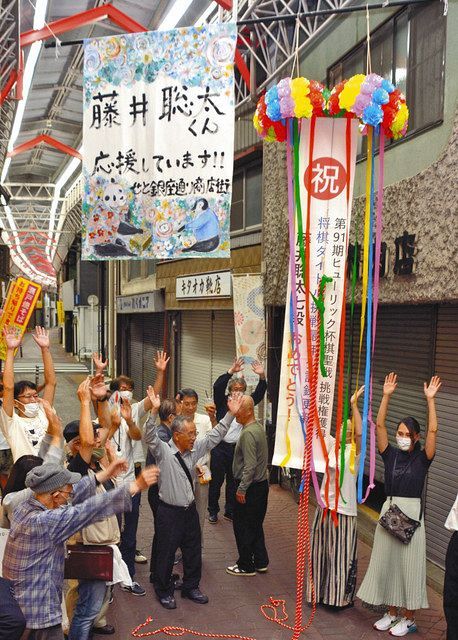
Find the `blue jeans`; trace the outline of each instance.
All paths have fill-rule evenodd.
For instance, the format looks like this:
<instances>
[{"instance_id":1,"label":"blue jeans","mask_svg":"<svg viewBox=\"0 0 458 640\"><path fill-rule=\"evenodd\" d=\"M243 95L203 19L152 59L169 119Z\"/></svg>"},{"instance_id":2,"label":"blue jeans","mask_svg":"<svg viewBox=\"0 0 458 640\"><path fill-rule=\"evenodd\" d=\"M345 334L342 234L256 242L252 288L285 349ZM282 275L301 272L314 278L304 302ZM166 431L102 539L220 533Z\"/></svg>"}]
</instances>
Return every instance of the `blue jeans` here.
<instances>
[{"instance_id":1,"label":"blue jeans","mask_svg":"<svg viewBox=\"0 0 458 640\"><path fill-rule=\"evenodd\" d=\"M141 493L139 493L132 497L132 511L124 513L124 527L121 536L121 541L119 546L122 557L128 568L130 576L133 579L135 575L135 561L136 541L138 524Z\"/></svg>"},{"instance_id":2,"label":"blue jeans","mask_svg":"<svg viewBox=\"0 0 458 640\"><path fill-rule=\"evenodd\" d=\"M103 603L107 587L105 582L100 580L80 580L78 588L78 599L68 636L68 640L88 640L92 627L93 623L100 611Z\"/></svg>"}]
</instances>

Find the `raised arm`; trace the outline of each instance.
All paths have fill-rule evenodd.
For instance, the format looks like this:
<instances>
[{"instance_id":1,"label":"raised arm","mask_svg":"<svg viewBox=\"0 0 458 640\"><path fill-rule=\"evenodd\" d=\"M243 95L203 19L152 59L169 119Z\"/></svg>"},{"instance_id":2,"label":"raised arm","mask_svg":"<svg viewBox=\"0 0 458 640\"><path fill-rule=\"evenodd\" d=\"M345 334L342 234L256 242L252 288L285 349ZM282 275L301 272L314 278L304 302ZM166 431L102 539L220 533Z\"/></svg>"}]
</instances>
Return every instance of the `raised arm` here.
<instances>
[{"instance_id":1,"label":"raised arm","mask_svg":"<svg viewBox=\"0 0 458 640\"><path fill-rule=\"evenodd\" d=\"M141 440L141 436L142 436L140 428L137 425L132 415L132 407L128 399L124 398L121 398L120 412L126 423L128 428L128 436L134 441Z\"/></svg>"},{"instance_id":2,"label":"raised arm","mask_svg":"<svg viewBox=\"0 0 458 640\"><path fill-rule=\"evenodd\" d=\"M94 446L94 431L91 416L91 393L90 386L91 380L89 376L79 385L77 392L80 403L80 422L79 426L80 448L79 452L84 461L88 463L91 461L92 453Z\"/></svg>"},{"instance_id":3,"label":"raised arm","mask_svg":"<svg viewBox=\"0 0 458 640\"><path fill-rule=\"evenodd\" d=\"M156 395L161 396L163 390L167 366L170 359L165 351L161 350L158 350L155 358L154 359L154 363L156 370L156 378L153 387L154 391ZM147 392L147 394L143 401L143 408L144 414L151 410L152 407L150 398Z\"/></svg>"},{"instance_id":4,"label":"raised arm","mask_svg":"<svg viewBox=\"0 0 458 640\"><path fill-rule=\"evenodd\" d=\"M386 375L383 390L383 397L378 412L376 425L377 441L377 446L380 453L384 452L388 445L388 438L386 426L386 417L389 403L391 396L394 392L397 386L397 375L392 371L387 377Z\"/></svg>"},{"instance_id":5,"label":"raised arm","mask_svg":"<svg viewBox=\"0 0 458 640\"><path fill-rule=\"evenodd\" d=\"M425 451L426 455L429 460L433 460L436 450L436 440L438 425L435 401L435 397L441 386L442 382L438 376L433 376L430 381L429 386L425 381L424 386L424 391L427 402L428 410L428 429L425 444Z\"/></svg>"},{"instance_id":6,"label":"raised arm","mask_svg":"<svg viewBox=\"0 0 458 640\"><path fill-rule=\"evenodd\" d=\"M358 406L358 401L361 396L364 392L365 387L361 386L352 396L350 401L351 403L351 407L354 423L354 429L356 448L356 454L359 455L361 448L362 426L362 420L360 412Z\"/></svg>"},{"instance_id":7,"label":"raised arm","mask_svg":"<svg viewBox=\"0 0 458 640\"><path fill-rule=\"evenodd\" d=\"M107 430L107 434L111 424L110 406L107 400L107 388L104 379L104 374L103 373L97 373L91 380L90 385L91 399L96 412L100 427Z\"/></svg>"},{"instance_id":8,"label":"raised arm","mask_svg":"<svg viewBox=\"0 0 458 640\"><path fill-rule=\"evenodd\" d=\"M254 361L251 366L254 373L259 376L259 380L257 385L255 389L251 395L253 399L255 405L259 404L263 399L267 389L267 384L264 367L259 361Z\"/></svg>"},{"instance_id":9,"label":"raised arm","mask_svg":"<svg viewBox=\"0 0 458 640\"><path fill-rule=\"evenodd\" d=\"M45 328L37 326L32 336L41 351L44 370L44 386L43 399L53 405L57 381L52 356L50 350L50 344L49 333Z\"/></svg>"},{"instance_id":10,"label":"raised arm","mask_svg":"<svg viewBox=\"0 0 458 640\"><path fill-rule=\"evenodd\" d=\"M216 407L216 416L218 420L225 415L227 409L225 392L230 378L236 373L242 372L244 362L243 358L235 358L230 368L224 373L217 378L213 385L213 396Z\"/></svg>"},{"instance_id":11,"label":"raised arm","mask_svg":"<svg viewBox=\"0 0 458 640\"><path fill-rule=\"evenodd\" d=\"M3 408L5 412L9 417L13 417L14 407L14 352L20 345L22 341L22 337L16 329L8 326L6 326L3 331L7 351L3 375L3 385L4 389L3 394Z\"/></svg>"},{"instance_id":12,"label":"raised arm","mask_svg":"<svg viewBox=\"0 0 458 640\"><path fill-rule=\"evenodd\" d=\"M157 416L160 406L160 397L155 392L152 386L148 386L147 392L152 405L151 414L145 424L145 435L144 440L147 445L149 450L158 464L163 457L166 451L170 451L168 444L160 439L158 432L156 423L157 421Z\"/></svg>"},{"instance_id":13,"label":"raised arm","mask_svg":"<svg viewBox=\"0 0 458 640\"><path fill-rule=\"evenodd\" d=\"M48 424L47 433L49 437L50 435L49 445L61 449L63 448L63 441L62 422L60 418L54 410L49 402L41 398L39 401L42 407L48 420Z\"/></svg>"}]
</instances>

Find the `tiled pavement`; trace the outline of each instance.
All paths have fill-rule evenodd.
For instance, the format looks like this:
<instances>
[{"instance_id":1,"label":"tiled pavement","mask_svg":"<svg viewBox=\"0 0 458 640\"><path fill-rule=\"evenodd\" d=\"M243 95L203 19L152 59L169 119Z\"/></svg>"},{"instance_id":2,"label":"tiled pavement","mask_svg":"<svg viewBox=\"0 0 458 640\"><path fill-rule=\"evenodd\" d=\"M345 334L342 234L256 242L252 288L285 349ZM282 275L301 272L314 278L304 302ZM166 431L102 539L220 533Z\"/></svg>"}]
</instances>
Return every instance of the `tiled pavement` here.
<instances>
[{"instance_id":1,"label":"tiled pavement","mask_svg":"<svg viewBox=\"0 0 458 640\"><path fill-rule=\"evenodd\" d=\"M209 604L202 606L177 597L178 609L166 612L156 601L149 579L148 565L137 565L137 579L147 590L147 597L135 597L116 588L114 601L109 610L108 621L117 628L112 640L128 640L133 628L152 616L151 630L166 626L183 626L202 632L249 636L257 640L290 640L292 633L263 618L259 605L268 602L270 596L285 600L290 619L294 620L295 598L295 536L297 507L290 493L276 486L271 486L268 512L265 523L266 539L271 560L268 573L254 577L234 577L225 573L225 567L237 558L231 523L221 519L215 526L206 522L204 535L205 541L201 589L210 596ZM365 609L358 600L354 608L336 614L319 607L312 625L301 637L317 640L345 638L356 640L376 639L390 636L373 630L372 624L378 616ZM418 633L413 636L421 640L440 640L445 638L445 623L440 596L428 588L430 609L421 611L417 615ZM65 422L77 418L79 409L75 389L84 376L72 374L58 374L58 386L55 406ZM142 499L138 546L149 558L153 527L152 515L145 494ZM360 540L358 550L359 568L358 573L359 583L367 567L371 548ZM24 342L24 359L34 359L39 353L29 335ZM54 336L52 350L56 361L69 362L72 358L65 354ZM311 611L305 604L303 614L306 621ZM166 638L163 633L157 638Z\"/></svg>"}]
</instances>

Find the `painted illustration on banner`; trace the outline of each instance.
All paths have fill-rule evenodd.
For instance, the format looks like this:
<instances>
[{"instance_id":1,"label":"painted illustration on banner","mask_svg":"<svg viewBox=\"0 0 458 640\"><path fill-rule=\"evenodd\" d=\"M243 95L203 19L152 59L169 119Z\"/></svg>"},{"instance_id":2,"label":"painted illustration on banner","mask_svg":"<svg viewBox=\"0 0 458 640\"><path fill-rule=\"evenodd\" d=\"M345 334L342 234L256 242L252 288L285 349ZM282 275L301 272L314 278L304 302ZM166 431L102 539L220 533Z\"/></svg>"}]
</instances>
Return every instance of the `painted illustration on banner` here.
<instances>
[{"instance_id":1,"label":"painted illustration on banner","mask_svg":"<svg viewBox=\"0 0 458 640\"><path fill-rule=\"evenodd\" d=\"M343 303L346 259L356 156L357 123L352 122L351 151L347 167L346 121L318 118L315 125L313 157L310 163L310 122L304 121L302 125L299 152L300 197L302 215L301 224L304 231L307 226L307 204L310 191L310 256L309 273L311 298L309 302L312 362L316 362L319 356L316 402L320 433L315 432L313 440L313 458L316 471L325 472L325 460L322 448L330 433L338 358L341 316ZM310 394L309 364L307 350L307 330L306 287L303 276L302 245L296 220L294 262L294 279L289 275L283 342L276 438L273 464L301 469L303 465L304 436L311 399Z\"/></svg>"},{"instance_id":2,"label":"painted illustration on banner","mask_svg":"<svg viewBox=\"0 0 458 640\"><path fill-rule=\"evenodd\" d=\"M234 94L233 62L236 38L235 24L216 24L157 32L121 35L85 41L84 78L84 134L83 260L205 257L226 257L230 256L229 237L233 158Z\"/></svg>"},{"instance_id":3,"label":"painted illustration on banner","mask_svg":"<svg viewBox=\"0 0 458 640\"><path fill-rule=\"evenodd\" d=\"M245 364L251 364L256 361L263 363L266 358L264 305L262 275L248 274L247 275L233 276L233 293L234 319L237 357L244 359ZM256 385L259 377L251 371L251 367L245 367L244 376L248 385Z\"/></svg>"},{"instance_id":4,"label":"painted illustration on banner","mask_svg":"<svg viewBox=\"0 0 458 640\"><path fill-rule=\"evenodd\" d=\"M31 316L34 310L41 292L41 285L21 277L10 284L0 320L0 360L6 360L6 347L3 335L3 329L7 326L16 328L19 334L23 335L26 330Z\"/></svg>"}]
</instances>

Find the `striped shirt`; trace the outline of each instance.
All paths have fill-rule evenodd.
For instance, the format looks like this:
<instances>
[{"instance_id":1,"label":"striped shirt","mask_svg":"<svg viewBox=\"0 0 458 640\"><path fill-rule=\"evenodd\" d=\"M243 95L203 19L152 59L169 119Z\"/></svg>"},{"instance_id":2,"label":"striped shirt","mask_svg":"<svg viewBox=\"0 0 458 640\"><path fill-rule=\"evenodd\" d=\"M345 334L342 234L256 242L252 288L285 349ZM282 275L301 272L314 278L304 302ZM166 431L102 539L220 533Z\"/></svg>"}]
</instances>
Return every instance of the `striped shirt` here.
<instances>
[{"instance_id":1,"label":"striped shirt","mask_svg":"<svg viewBox=\"0 0 458 640\"><path fill-rule=\"evenodd\" d=\"M33 496L28 499L16 508L13 514L10 532L6 545L3 563L3 576L13 581L16 599L26 619L28 629L41 629L60 624L62 620L62 612L61 608L64 577L65 541L72 535L90 523L118 513L131 510L131 498L128 484L109 492L95 495L96 487L95 478L87 476L73 486L74 495L72 506L65 506L54 509L48 509Z\"/></svg>"}]
</instances>

